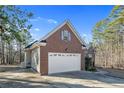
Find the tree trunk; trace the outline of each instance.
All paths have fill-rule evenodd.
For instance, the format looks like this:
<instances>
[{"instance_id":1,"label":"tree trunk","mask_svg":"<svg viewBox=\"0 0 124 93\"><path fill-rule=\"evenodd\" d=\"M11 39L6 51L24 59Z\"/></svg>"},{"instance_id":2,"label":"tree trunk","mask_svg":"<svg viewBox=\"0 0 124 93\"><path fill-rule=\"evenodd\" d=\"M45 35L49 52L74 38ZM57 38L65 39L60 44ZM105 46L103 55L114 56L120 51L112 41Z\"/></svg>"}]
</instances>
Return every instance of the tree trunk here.
<instances>
[{"instance_id":1,"label":"tree trunk","mask_svg":"<svg viewBox=\"0 0 124 93\"><path fill-rule=\"evenodd\" d=\"M4 43L3 39L1 39L2 43L2 64L6 63L5 62L5 58L4 47Z\"/></svg>"},{"instance_id":2,"label":"tree trunk","mask_svg":"<svg viewBox=\"0 0 124 93\"><path fill-rule=\"evenodd\" d=\"M22 60L22 54L21 43L20 44L20 51L19 49L20 53L20 64Z\"/></svg>"}]
</instances>

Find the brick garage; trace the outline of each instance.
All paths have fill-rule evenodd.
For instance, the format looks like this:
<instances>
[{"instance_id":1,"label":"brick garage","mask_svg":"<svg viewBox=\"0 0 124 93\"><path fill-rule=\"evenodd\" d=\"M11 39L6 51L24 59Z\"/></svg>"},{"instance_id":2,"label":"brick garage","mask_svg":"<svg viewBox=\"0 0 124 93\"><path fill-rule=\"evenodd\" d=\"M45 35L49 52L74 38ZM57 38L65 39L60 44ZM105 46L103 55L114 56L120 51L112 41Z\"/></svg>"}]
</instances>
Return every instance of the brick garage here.
<instances>
[{"instance_id":1,"label":"brick garage","mask_svg":"<svg viewBox=\"0 0 124 93\"><path fill-rule=\"evenodd\" d=\"M26 47L26 53L29 56L25 55L25 60L26 66L30 66L29 65L36 70L42 75L45 75L53 73L65 72L72 71L83 70L85 67L84 61L85 51L85 44L84 42L74 28L70 22L71 21L66 21L64 22L58 26L52 31L42 38L41 40L37 41ZM34 53L34 49L36 52L36 48L38 50L35 54L31 54ZM36 65L31 65L34 64ZM32 59L33 58L35 59Z\"/></svg>"}]
</instances>

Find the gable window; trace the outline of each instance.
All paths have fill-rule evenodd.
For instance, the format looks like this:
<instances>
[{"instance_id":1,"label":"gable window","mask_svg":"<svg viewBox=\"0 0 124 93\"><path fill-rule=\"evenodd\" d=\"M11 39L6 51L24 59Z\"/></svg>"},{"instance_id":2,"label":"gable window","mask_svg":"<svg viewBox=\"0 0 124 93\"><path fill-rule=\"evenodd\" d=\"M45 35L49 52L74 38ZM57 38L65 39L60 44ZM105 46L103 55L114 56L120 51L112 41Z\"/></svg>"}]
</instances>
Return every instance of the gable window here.
<instances>
[{"instance_id":1,"label":"gable window","mask_svg":"<svg viewBox=\"0 0 124 93\"><path fill-rule=\"evenodd\" d=\"M61 32L61 36L62 40L67 41L71 41L71 35L69 31L65 30Z\"/></svg>"}]
</instances>

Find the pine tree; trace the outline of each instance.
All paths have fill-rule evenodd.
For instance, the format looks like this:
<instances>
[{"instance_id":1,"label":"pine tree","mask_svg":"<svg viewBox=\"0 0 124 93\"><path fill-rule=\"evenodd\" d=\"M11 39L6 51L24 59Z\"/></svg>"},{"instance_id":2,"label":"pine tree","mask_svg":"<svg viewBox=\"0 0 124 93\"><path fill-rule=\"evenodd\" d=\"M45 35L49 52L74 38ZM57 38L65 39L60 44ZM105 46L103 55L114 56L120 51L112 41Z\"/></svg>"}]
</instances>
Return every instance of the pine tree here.
<instances>
[{"instance_id":1,"label":"pine tree","mask_svg":"<svg viewBox=\"0 0 124 93\"><path fill-rule=\"evenodd\" d=\"M29 31L32 26L28 21L33 15L31 12L25 11L16 6L0 6L0 36L1 40L0 44L3 46L0 47L2 51L0 51L1 53L0 52L1 58L0 63L3 64L7 63L8 64L13 64L15 60L15 59L14 55L15 57L17 54L17 59L20 56L20 63L22 60L24 47L27 45L28 40L31 40L31 36L29 32ZM20 50L17 50L18 44L20 44ZM19 54L20 51L20 55Z\"/></svg>"}]
</instances>

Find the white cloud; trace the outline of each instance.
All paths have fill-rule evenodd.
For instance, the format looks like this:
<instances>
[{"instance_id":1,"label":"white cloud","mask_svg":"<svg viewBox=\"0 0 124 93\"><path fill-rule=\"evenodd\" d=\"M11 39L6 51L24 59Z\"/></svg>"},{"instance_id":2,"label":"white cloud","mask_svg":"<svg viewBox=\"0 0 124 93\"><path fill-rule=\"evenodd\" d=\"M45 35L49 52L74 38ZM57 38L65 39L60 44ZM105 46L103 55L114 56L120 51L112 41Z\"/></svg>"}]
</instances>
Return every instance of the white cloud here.
<instances>
[{"instance_id":1,"label":"white cloud","mask_svg":"<svg viewBox=\"0 0 124 93\"><path fill-rule=\"evenodd\" d=\"M92 41L92 36L93 35L89 34L82 33L82 38L87 44Z\"/></svg>"},{"instance_id":2,"label":"white cloud","mask_svg":"<svg viewBox=\"0 0 124 93\"><path fill-rule=\"evenodd\" d=\"M85 38L87 37L87 34L85 34L81 35Z\"/></svg>"},{"instance_id":3,"label":"white cloud","mask_svg":"<svg viewBox=\"0 0 124 93\"><path fill-rule=\"evenodd\" d=\"M31 37L32 35L33 39L38 40L38 37L40 37L36 34L35 33L31 33Z\"/></svg>"},{"instance_id":4,"label":"white cloud","mask_svg":"<svg viewBox=\"0 0 124 93\"><path fill-rule=\"evenodd\" d=\"M32 34L31 32L31 36L34 37L37 35L33 33Z\"/></svg>"},{"instance_id":5,"label":"white cloud","mask_svg":"<svg viewBox=\"0 0 124 93\"><path fill-rule=\"evenodd\" d=\"M82 34L82 38L87 44L88 40L88 35L84 33Z\"/></svg>"},{"instance_id":6,"label":"white cloud","mask_svg":"<svg viewBox=\"0 0 124 93\"><path fill-rule=\"evenodd\" d=\"M40 31L40 29L38 28L34 28L35 31Z\"/></svg>"},{"instance_id":7,"label":"white cloud","mask_svg":"<svg viewBox=\"0 0 124 93\"><path fill-rule=\"evenodd\" d=\"M32 22L38 21L43 19L41 17L37 17L33 19L30 19L31 23Z\"/></svg>"},{"instance_id":8,"label":"white cloud","mask_svg":"<svg viewBox=\"0 0 124 93\"><path fill-rule=\"evenodd\" d=\"M57 24L58 22L56 20L48 18L36 17L38 18L30 19L31 22L42 21L52 24Z\"/></svg>"},{"instance_id":9,"label":"white cloud","mask_svg":"<svg viewBox=\"0 0 124 93\"><path fill-rule=\"evenodd\" d=\"M30 19L31 22L38 21L38 19Z\"/></svg>"},{"instance_id":10,"label":"white cloud","mask_svg":"<svg viewBox=\"0 0 124 93\"><path fill-rule=\"evenodd\" d=\"M52 19L51 19L46 20L50 23L58 24L57 23L57 21L56 21Z\"/></svg>"},{"instance_id":11,"label":"white cloud","mask_svg":"<svg viewBox=\"0 0 124 93\"><path fill-rule=\"evenodd\" d=\"M32 32L39 32L41 30L38 28L33 28L29 30Z\"/></svg>"}]
</instances>

